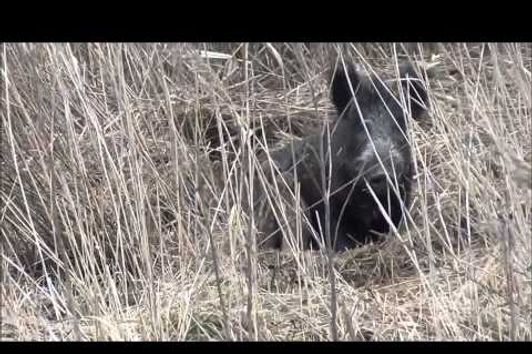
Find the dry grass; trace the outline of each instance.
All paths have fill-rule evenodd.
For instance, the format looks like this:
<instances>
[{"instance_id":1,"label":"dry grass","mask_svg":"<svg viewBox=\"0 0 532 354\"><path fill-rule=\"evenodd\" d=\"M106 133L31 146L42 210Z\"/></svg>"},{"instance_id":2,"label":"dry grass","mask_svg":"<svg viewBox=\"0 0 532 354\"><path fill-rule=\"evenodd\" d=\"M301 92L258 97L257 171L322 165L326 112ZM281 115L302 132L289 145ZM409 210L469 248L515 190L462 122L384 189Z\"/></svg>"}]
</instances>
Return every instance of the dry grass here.
<instances>
[{"instance_id":1,"label":"dry grass","mask_svg":"<svg viewBox=\"0 0 532 354\"><path fill-rule=\"evenodd\" d=\"M531 91L532 45L524 44L446 44L426 46L383 44L349 45L315 44L4 44L1 48L1 207L1 338L7 340L328 340L336 337L341 340L531 340L532 280ZM325 253L294 250L272 255L256 249L252 241L256 237L245 208L250 174L263 151L280 145L287 134L301 136L318 127L331 109L328 96L329 69L340 52L369 68L394 76L398 61L407 53L427 70L431 108L429 121L411 124L416 165L414 200L408 222L383 245L369 245L334 257L331 271ZM334 292L336 307L330 304Z\"/></svg>"}]
</instances>

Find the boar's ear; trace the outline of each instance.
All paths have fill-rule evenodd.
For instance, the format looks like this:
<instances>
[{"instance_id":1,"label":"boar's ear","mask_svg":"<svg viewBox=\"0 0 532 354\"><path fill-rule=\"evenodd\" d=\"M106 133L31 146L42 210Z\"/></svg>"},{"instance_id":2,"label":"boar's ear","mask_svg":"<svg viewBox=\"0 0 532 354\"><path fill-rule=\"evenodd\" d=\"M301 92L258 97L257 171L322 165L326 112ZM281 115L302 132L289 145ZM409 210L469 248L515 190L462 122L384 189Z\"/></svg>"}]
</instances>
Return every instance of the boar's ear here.
<instances>
[{"instance_id":1,"label":"boar's ear","mask_svg":"<svg viewBox=\"0 0 532 354\"><path fill-rule=\"evenodd\" d=\"M400 73L402 88L409 104L414 119L418 119L427 109L429 104L427 92L424 83L416 73L411 63L408 62L401 65L400 69Z\"/></svg>"},{"instance_id":2,"label":"boar's ear","mask_svg":"<svg viewBox=\"0 0 532 354\"><path fill-rule=\"evenodd\" d=\"M333 102L339 115L344 111L346 107L351 101L353 97L353 92L356 92L357 88L360 84L361 78L355 67L351 65L346 65L346 69L342 64L339 64L336 69L332 78L331 93ZM350 87L351 83L352 90Z\"/></svg>"}]
</instances>

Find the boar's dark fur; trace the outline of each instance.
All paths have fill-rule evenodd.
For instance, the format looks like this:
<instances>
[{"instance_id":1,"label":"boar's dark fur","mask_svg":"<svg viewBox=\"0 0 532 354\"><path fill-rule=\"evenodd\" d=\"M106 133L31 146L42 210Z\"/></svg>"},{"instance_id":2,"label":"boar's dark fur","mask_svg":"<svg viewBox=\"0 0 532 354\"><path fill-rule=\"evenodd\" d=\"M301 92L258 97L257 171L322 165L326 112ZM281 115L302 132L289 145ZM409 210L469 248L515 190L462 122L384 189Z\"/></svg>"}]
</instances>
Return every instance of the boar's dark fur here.
<instances>
[{"instance_id":1,"label":"boar's dark fur","mask_svg":"<svg viewBox=\"0 0 532 354\"><path fill-rule=\"evenodd\" d=\"M283 226L287 224L294 229L298 213L309 221L302 223L301 241L305 249L319 247L328 244L325 240L326 221L328 220L333 250L340 251L355 247L368 241L374 241L390 231L390 222L397 228L403 216L403 210L409 206L412 172L412 159L407 130L409 114L416 119L424 113L427 105L427 94L422 83L409 63L400 67L401 87L405 97L403 101L385 84L377 78L363 74L352 66L339 65L334 73L331 84L331 96L337 113L331 121L329 132L305 138L270 154L271 158L262 163L262 169L270 181L274 179L281 196L294 195L294 180L299 189L301 212L289 204L287 208L274 207L278 201L266 198L262 183L255 188L256 221L258 226L261 244L267 247L280 248L284 245ZM322 181L330 183L329 204L329 218L326 217L326 201Z\"/></svg>"}]
</instances>

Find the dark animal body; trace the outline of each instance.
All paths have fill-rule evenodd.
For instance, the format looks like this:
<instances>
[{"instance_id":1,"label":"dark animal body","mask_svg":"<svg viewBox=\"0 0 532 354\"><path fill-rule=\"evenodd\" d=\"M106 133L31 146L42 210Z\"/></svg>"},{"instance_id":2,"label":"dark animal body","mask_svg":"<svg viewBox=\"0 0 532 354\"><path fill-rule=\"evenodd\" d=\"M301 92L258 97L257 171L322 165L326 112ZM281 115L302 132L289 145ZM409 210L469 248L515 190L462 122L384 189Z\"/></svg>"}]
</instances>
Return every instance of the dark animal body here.
<instances>
[{"instance_id":1,"label":"dark animal body","mask_svg":"<svg viewBox=\"0 0 532 354\"><path fill-rule=\"evenodd\" d=\"M300 241L306 249L326 244L325 235L330 234L333 250L340 251L377 239L376 235L389 233L391 223L397 228L403 216L403 211L409 205L412 173L412 159L407 130L409 114L416 119L424 113L428 95L410 63L400 66L400 76L406 104L402 104L389 87L378 79L364 75L352 67L339 67L334 73L331 85L331 95L337 113L329 126L329 131L297 141L271 154L269 159L262 164L264 173L276 182L278 192L281 196L294 195L296 185L300 196L298 200L302 213L295 207L276 208L274 200L266 198L260 185L256 189L255 207L258 212L256 219L259 227L261 245L280 249L283 245L283 225L288 225L294 230L299 213L306 217L308 223L302 222Z\"/></svg>"}]
</instances>

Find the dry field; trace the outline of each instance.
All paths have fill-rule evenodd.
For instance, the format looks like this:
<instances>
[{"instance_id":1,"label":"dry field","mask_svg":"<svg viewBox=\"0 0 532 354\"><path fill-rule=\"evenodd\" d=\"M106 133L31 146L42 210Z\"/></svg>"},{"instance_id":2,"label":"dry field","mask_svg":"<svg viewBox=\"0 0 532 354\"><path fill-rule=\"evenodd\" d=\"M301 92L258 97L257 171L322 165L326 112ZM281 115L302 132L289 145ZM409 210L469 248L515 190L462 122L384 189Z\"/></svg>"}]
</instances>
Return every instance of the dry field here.
<instances>
[{"instance_id":1,"label":"dry field","mask_svg":"<svg viewBox=\"0 0 532 354\"><path fill-rule=\"evenodd\" d=\"M532 118L532 44L295 44L291 43L131 44L1 44L0 52L0 188L1 340L353 340L531 340L532 302ZM328 88L332 67L341 55L394 80L399 62L409 57L426 77L431 107L426 121L410 122L415 169L415 181L409 218L386 241L334 255L324 251L305 252L294 248L275 253L256 248L256 232L245 205L251 170L265 152L280 146L290 136L300 137L315 131L332 111Z\"/></svg>"}]
</instances>

